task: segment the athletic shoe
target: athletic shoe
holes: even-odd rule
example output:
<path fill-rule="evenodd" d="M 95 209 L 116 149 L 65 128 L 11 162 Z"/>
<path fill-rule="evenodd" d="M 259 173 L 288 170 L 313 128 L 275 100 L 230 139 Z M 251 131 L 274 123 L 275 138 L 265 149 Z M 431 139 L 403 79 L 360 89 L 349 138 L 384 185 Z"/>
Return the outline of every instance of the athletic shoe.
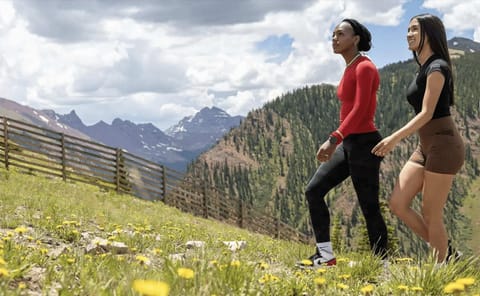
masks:
<path fill-rule="evenodd" d="M 336 264 L 336 259 L 335 257 L 328 260 L 320 255 L 317 251 L 315 254 L 306 259 L 299 261 L 296 265 L 303 268 L 307 267 L 311 267 L 315 268 L 325 266 L 335 266 Z"/>
<path fill-rule="evenodd" d="M 446 260 L 445 258 L 446 263 L 458 261 L 463 254 L 463 253 L 453 248 L 450 240 L 448 240 L 448 244 L 447 253 Z"/>

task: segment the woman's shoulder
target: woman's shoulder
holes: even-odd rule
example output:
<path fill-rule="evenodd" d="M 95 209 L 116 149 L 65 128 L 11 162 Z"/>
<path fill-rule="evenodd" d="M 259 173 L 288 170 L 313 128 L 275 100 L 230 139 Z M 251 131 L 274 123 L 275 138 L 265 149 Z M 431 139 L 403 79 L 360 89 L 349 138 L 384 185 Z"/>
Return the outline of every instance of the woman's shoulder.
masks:
<path fill-rule="evenodd" d="M 432 59 L 430 63 L 429 62 L 426 68 L 426 73 L 429 74 L 432 72 L 437 71 L 442 71 L 440 72 L 448 71 L 449 67 L 448 62 L 443 59 L 439 57 Z"/>
<path fill-rule="evenodd" d="M 375 71 L 379 71 L 378 70 L 376 66 L 372 60 L 367 56 L 363 56 L 359 59 L 361 59 L 358 64 L 357 66 L 357 70 Z"/>
<path fill-rule="evenodd" d="M 443 59 L 439 57 L 434 59 L 430 62 L 429 66 L 439 66 L 444 67 L 444 66 L 448 67 L 448 62 Z"/>

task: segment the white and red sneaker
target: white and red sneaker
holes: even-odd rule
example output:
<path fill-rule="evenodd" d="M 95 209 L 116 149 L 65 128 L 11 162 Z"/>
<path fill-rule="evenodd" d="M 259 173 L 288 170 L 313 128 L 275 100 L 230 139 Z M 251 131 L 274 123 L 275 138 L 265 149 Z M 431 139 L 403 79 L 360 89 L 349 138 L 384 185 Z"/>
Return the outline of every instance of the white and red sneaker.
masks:
<path fill-rule="evenodd" d="M 297 261 L 297 266 L 302 267 L 311 267 L 315 268 L 329 266 L 335 266 L 336 264 L 336 258 L 334 257 L 329 259 L 323 258 L 319 252 L 317 252 L 311 256 L 307 259 L 302 260 L 298 262 Z"/>

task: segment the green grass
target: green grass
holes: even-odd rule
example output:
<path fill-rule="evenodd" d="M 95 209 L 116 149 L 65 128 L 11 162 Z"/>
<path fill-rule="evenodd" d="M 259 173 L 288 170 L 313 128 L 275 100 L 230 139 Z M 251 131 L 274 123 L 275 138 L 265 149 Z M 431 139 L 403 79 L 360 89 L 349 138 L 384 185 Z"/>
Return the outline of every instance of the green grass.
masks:
<path fill-rule="evenodd" d="M 476 230 L 480 227 L 480 202 L 477 201 L 480 196 L 480 178 L 477 178 L 470 186 L 468 191 L 469 195 L 465 198 L 463 207 L 461 209 L 465 216 L 472 220 L 471 221 L 473 231 L 469 235 L 469 239 L 467 243 L 469 247 L 473 252 L 475 254 L 480 254 L 480 231 Z"/>
<path fill-rule="evenodd" d="M 381 261 L 367 254 L 347 253 L 337 254 L 338 267 L 313 270 L 295 269 L 295 262 L 310 255 L 313 247 L 299 243 L 277 240 L 214 221 L 191 216 L 161 203 L 154 203 L 101 190 L 96 187 L 77 183 L 65 182 L 59 179 L 28 175 L 0 169 L 0 282 L 0 295 L 141 295 L 137 290 L 142 283 L 137 280 L 149 280 L 169 287 L 170 295 L 442 295 L 446 285 L 460 278 L 471 278 L 474 282 L 461 295 L 475 295 L 480 289 L 480 275 L 478 258 L 471 258 L 437 268 L 430 257 L 418 262 L 391 256 L 389 267 L 384 267 Z M 113 243 L 122 242 L 128 247 L 128 252 L 121 254 L 114 250 L 87 254 L 88 245 L 96 238 L 103 238 Z M 245 249 L 234 251 L 229 250 L 222 241 L 247 241 Z M 205 247 L 187 249 L 186 242 L 193 240 L 204 241 Z M 174 259 L 174 254 L 181 254 L 181 260 Z M 352 267 L 349 261 L 356 261 Z"/>

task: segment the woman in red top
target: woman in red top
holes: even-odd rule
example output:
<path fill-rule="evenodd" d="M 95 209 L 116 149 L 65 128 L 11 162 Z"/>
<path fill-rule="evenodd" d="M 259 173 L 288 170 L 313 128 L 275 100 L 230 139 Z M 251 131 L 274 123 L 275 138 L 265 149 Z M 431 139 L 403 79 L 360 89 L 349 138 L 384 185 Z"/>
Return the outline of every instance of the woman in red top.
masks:
<path fill-rule="evenodd" d="M 383 156 L 391 151 L 399 141 L 417 131 L 419 138 L 419 145 L 401 171 L 390 198 L 390 208 L 401 220 L 425 241 L 436 251 L 437 261 L 442 262 L 449 259 L 451 255 L 458 256 L 448 244 L 447 234 L 443 219 L 443 212 L 454 177 L 463 165 L 465 156 L 465 146 L 450 112 L 450 107 L 454 101 L 454 86 L 452 74 L 452 66 L 449 55 L 445 29 L 441 20 L 436 16 L 429 14 L 422 14 L 412 18 L 409 25 L 407 36 L 408 45 L 419 67 L 417 74 L 408 88 L 407 97 L 416 114 L 412 119 L 401 128 L 381 141 L 372 151 L 379 156 Z M 421 192 L 423 196 L 421 214 L 417 213 L 411 206 L 414 197 Z"/>
<path fill-rule="evenodd" d="M 346 63 L 345 71 L 337 90 L 337 95 L 341 102 L 340 119 L 340 125 L 320 147 L 317 153 L 317 159 L 323 163 L 319 167 L 307 186 L 306 192 L 313 229 L 316 241 L 316 252 L 306 261 L 298 262 L 302 265 L 313 263 L 313 266 L 326 265 L 335 265 L 336 261 L 330 239 L 330 222 L 329 211 L 324 198 L 329 191 L 350 176 L 354 186 L 362 212 L 366 221 L 370 244 L 374 253 L 382 258 L 386 257 L 387 241 L 387 229 L 379 207 L 379 169 L 382 158 L 371 153 L 371 149 L 382 139 L 374 124 L 374 116 L 376 108 L 376 95 L 379 85 L 379 75 L 377 69 L 370 59 L 359 52 L 371 49 L 371 35 L 367 28 L 354 19 L 345 19 L 334 29 L 332 42 L 333 52 L 342 55 Z"/>

